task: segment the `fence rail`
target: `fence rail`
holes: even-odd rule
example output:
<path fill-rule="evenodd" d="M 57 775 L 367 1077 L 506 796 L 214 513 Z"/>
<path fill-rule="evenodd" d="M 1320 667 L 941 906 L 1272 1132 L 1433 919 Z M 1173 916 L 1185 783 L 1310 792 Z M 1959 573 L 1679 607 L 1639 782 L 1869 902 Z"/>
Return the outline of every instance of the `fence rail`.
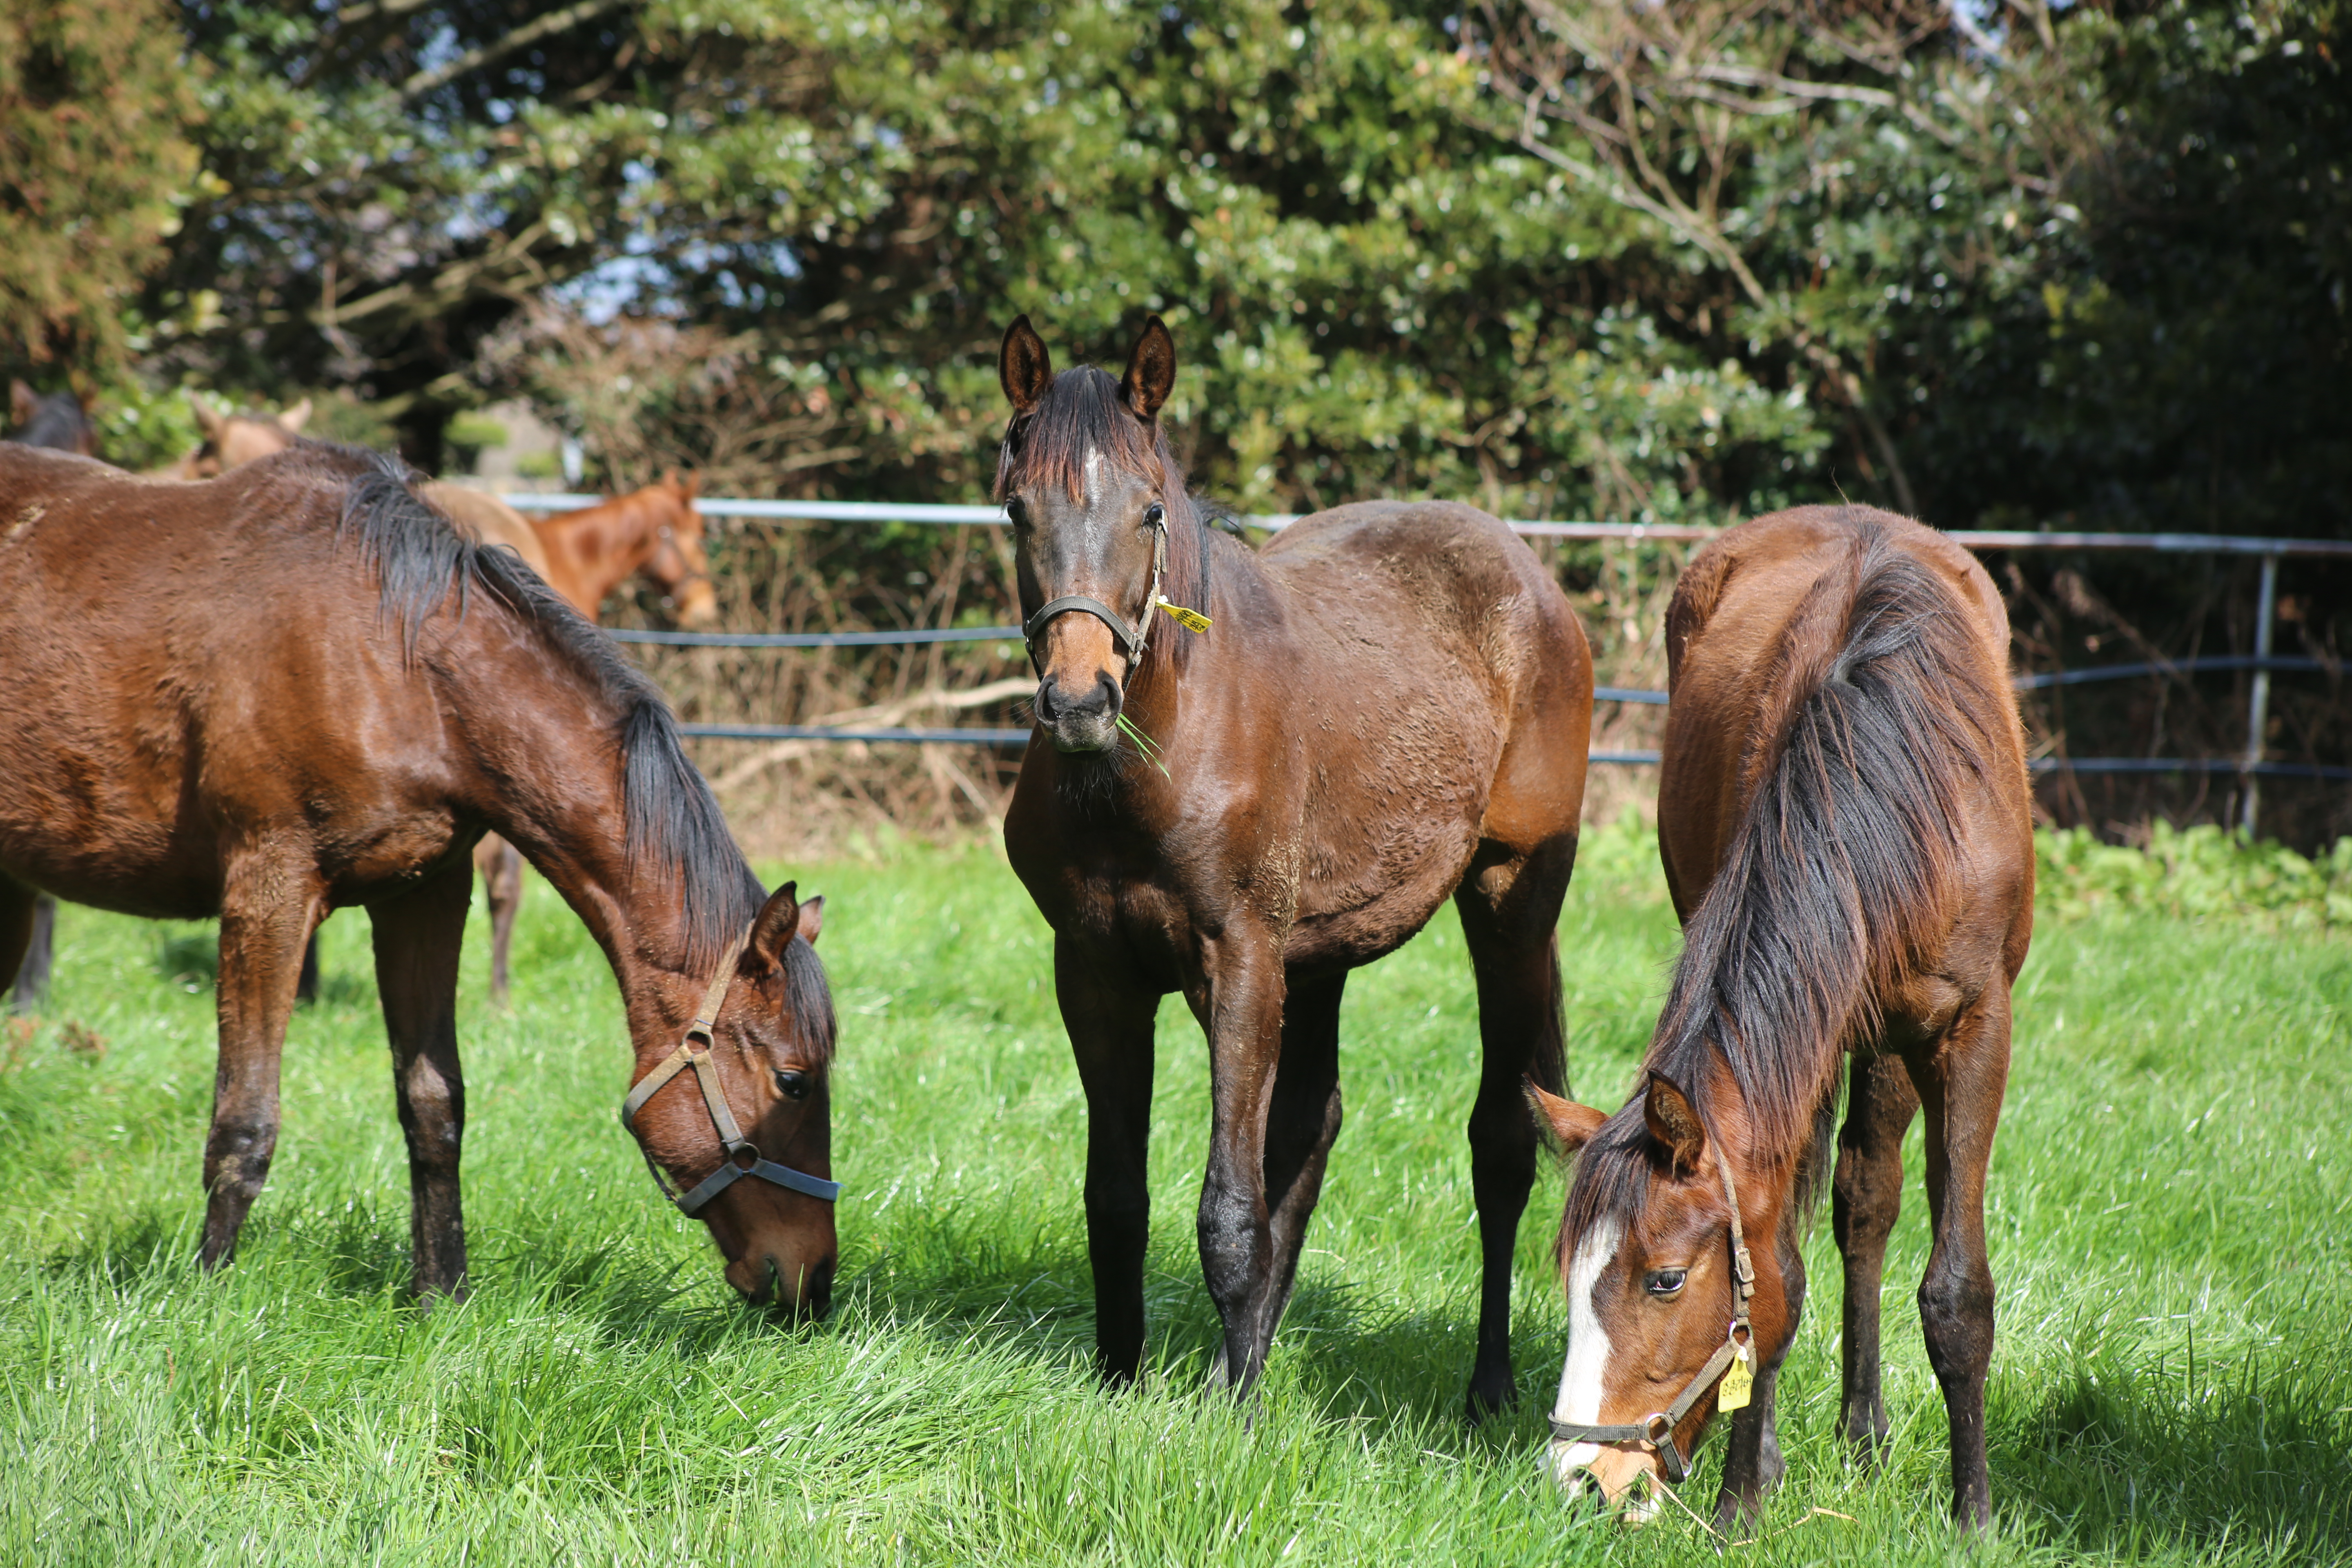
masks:
<path fill-rule="evenodd" d="M 2114 533 L 2042 531 L 1949 531 L 1947 536 L 1972 551 L 2123 551 L 2251 556 L 2262 562 L 2254 654 L 2211 656 L 2167 663 L 2152 661 L 2029 674 L 2015 679 L 2018 690 L 2036 690 L 2157 675 L 2252 671 L 2246 749 L 2239 758 L 2039 758 L 2032 763 L 2035 773 L 2230 773 L 2243 779 L 2242 826 L 2254 831 L 2262 777 L 2352 781 L 2352 768 L 2272 762 L 2262 756 L 2272 673 L 2340 673 L 2340 668 L 2316 659 L 2273 656 L 2278 563 L 2286 557 L 2352 560 L 2352 541 L 2168 533 Z M 897 522 L 933 525 L 990 525 L 1004 521 L 1003 509 L 992 505 L 702 498 L 696 504 L 705 515 L 774 521 Z M 622 642 L 654 646 L 749 648 L 910 646 L 1021 639 L 1015 626 L 894 631 L 742 634 L 622 630 L 610 634 Z M 849 741 L 1007 745 L 1025 743 L 1029 731 L 1016 729 L 946 729 L 694 724 L 680 726 L 684 734 L 709 739 Z M 1556 520 L 1506 520 L 1514 531 L 1528 537 L 1634 542 L 1703 541 L 1721 531 L 1706 527 Z M 590 494 L 522 493 L 500 498 L 522 511 L 557 512 L 595 506 L 606 498 Z M 1598 687 L 1596 700 L 1663 706 L 1664 691 Z M 1653 751 L 1591 752 L 1594 763 L 1640 765 L 1658 761 Z M 1260 514 L 1239 520 L 1247 526 L 1278 531 L 1303 514 Z"/>

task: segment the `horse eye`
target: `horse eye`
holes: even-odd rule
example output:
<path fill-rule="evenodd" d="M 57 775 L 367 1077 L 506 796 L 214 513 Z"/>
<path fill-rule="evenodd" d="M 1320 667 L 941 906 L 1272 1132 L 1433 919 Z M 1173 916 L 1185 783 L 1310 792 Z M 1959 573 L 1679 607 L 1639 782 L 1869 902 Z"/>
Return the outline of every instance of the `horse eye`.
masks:
<path fill-rule="evenodd" d="M 1023 500 L 1017 496 L 1008 500 L 1006 507 L 1008 517 L 1016 527 L 1026 527 L 1028 521 L 1028 510 Z"/>
<path fill-rule="evenodd" d="M 1154 502 L 1146 507 L 1143 516 L 1144 526 L 1156 528 L 1163 522 L 1165 518 L 1165 508 L 1161 503 Z"/>
<path fill-rule="evenodd" d="M 1686 1270 L 1679 1268 L 1653 1271 L 1646 1277 L 1645 1287 L 1648 1292 L 1655 1297 L 1664 1298 L 1679 1294 L 1685 1283 Z"/>
<path fill-rule="evenodd" d="M 796 1101 L 804 1100 L 811 1091 L 812 1084 L 807 1074 L 793 1069 L 778 1069 L 774 1075 L 779 1090 L 787 1098 Z"/>

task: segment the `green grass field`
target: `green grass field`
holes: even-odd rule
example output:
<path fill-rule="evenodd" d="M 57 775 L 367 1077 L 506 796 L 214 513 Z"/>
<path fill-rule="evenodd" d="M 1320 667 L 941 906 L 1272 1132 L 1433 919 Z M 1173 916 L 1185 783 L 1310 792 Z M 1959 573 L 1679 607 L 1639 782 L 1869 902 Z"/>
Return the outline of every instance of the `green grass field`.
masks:
<path fill-rule="evenodd" d="M 327 927 L 328 994 L 293 1024 L 278 1165 L 233 1268 L 209 1279 L 194 1269 L 200 1153 L 213 1070 L 212 931 L 66 911 L 53 1012 L 29 1040 L 7 1036 L 0 1087 L 0 1556 L 12 1563 L 1701 1563 L 1714 1552 L 1685 1517 L 1632 1532 L 1560 1502 L 1536 1470 L 1565 1317 L 1546 1254 L 1561 1197 L 1557 1175 L 1541 1183 L 1520 1238 L 1517 1324 L 1523 1408 L 1476 1431 L 1457 1417 L 1471 1352 L 1475 1249 L 1464 1136 L 1477 1049 L 1465 963 L 1452 913 L 1349 989 L 1342 1058 L 1349 1119 L 1255 1420 L 1202 1383 L 1213 1327 L 1192 1240 L 1206 1124 L 1205 1051 L 1180 1006 L 1163 1012 L 1151 1272 L 1153 1366 L 1145 1387 L 1108 1398 L 1090 1381 L 1090 1291 L 1079 1200 L 1085 1110 L 1050 996 L 1047 935 L 1010 872 L 981 847 L 794 872 L 828 897 L 824 952 L 845 1025 L 835 1105 L 844 1273 L 830 1321 L 798 1331 L 734 1306 L 703 1232 L 663 1205 L 615 1118 L 628 1064 L 615 990 L 591 943 L 542 883 L 525 910 L 511 1016 L 481 1006 L 483 954 L 472 944 L 461 1005 L 472 1116 L 466 1166 L 474 1296 L 426 1317 L 405 1300 L 407 1184 L 359 911 Z M 2172 916 L 2115 906 L 2044 920 L 2021 985 L 2014 1072 L 1993 1174 L 1990 1221 L 2002 1315 L 1990 1404 L 1998 1531 L 1973 1552 L 1949 1534 L 1944 1419 L 1911 1303 L 1926 1246 L 1916 1155 L 1886 1290 L 1893 1460 L 1874 1476 L 1849 1469 L 1835 1441 L 1838 1268 L 1824 1216 L 1811 1245 L 1816 1294 L 1782 1385 L 1790 1478 L 1747 1562 L 2352 1563 L 2352 941 L 2274 918 Z M 1645 841 L 1631 832 L 1595 836 L 1562 925 L 1575 1087 L 1613 1106 L 1628 1088 L 1677 939 Z M 1717 1484 L 1718 1436 L 1690 1491 L 1704 1510 Z"/>

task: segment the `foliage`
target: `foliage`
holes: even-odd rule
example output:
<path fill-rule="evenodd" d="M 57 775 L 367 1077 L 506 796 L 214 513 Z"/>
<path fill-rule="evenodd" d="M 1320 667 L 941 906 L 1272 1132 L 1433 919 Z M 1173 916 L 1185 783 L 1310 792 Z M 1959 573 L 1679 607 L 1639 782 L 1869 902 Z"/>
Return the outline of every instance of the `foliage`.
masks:
<path fill-rule="evenodd" d="M 2291 927 L 2352 927 L 2352 837 L 2309 859 L 2273 841 L 2252 842 L 2207 824 L 2179 830 L 2159 820 L 2151 825 L 2145 850 L 2101 844 L 2086 828 L 2043 829 L 2037 834 L 2037 904 L 2044 910 L 2072 917 L 2102 908 L 2123 907 L 2184 920 L 2262 916 Z"/>
<path fill-rule="evenodd" d="M 0 1065 L 0 1363 L 13 1395 L 0 1419 L 0 1552 L 21 1563 L 479 1562 L 1660 1563 L 1707 1561 L 1708 1545 L 1679 1514 L 1636 1534 L 1560 1503 L 1535 1470 L 1566 1321 L 1549 1247 L 1562 1193 L 1541 1181 L 1517 1255 L 1520 1409 L 1475 1432 L 1457 1415 L 1476 1314 L 1475 1237 L 1463 1118 L 1476 1080 L 1477 1034 L 1460 930 L 1449 908 L 1403 952 L 1350 980 L 1341 1053 L 1349 1112 L 1254 1419 L 1206 1385 L 1215 1336 L 1192 1239 L 1209 1090 L 1194 1024 L 1176 1001 L 1161 1012 L 1153 1163 L 1151 1375 L 1118 1398 L 1095 1388 L 1081 1192 L 1087 1118 L 1052 997 L 1050 941 L 1011 872 L 978 850 L 792 870 L 829 898 L 824 943 L 845 1026 L 835 1112 L 845 1269 L 830 1321 L 799 1331 L 731 1305 L 701 1229 L 664 1206 L 614 1115 L 627 1068 L 622 1013 L 601 953 L 542 884 L 523 909 L 511 1014 L 487 1010 L 481 925 L 468 931 L 458 1016 L 472 1113 L 465 1156 L 474 1300 L 424 1316 L 404 1300 L 408 1185 L 359 910 L 327 923 L 324 1000 L 297 1013 L 286 1058 L 286 1132 L 236 1262 L 213 1278 L 193 1267 L 215 1023 L 205 931 L 66 910 L 54 1016 Z M 2352 1105 L 2352 965 L 2339 939 L 2214 918 L 2192 925 L 2114 905 L 2042 930 L 2018 992 L 2016 1058 L 1989 1191 L 1988 1232 L 2002 1315 L 1986 1416 L 2000 1525 L 1972 1563 L 2340 1565 L 2352 1558 L 2346 1168 L 2325 1155 Z M 1757 1562 L 1951 1563 L 1942 1410 L 1911 1300 L 1928 1252 L 1916 1140 L 1883 1300 L 1893 1447 L 1875 1475 L 1846 1465 L 1836 1433 L 1839 1272 L 1826 1222 L 1807 1243 L 1813 1296 L 1780 1387 L 1789 1475 Z M 1604 863 L 1634 876 L 1641 834 L 1580 869 L 1561 931 L 1576 1085 L 1607 1105 L 1628 1090 L 1675 939 L 1651 855 L 1645 881 L 1588 878 Z M 109 1040 L 102 1059 L 67 1047 L 67 1020 Z M 1710 1496 L 1724 1438 L 1712 1435 L 1694 1488 Z"/>
<path fill-rule="evenodd" d="M 126 345 L 120 315 L 126 297 L 163 256 L 159 244 L 181 227 L 179 207 L 195 170 L 196 150 L 187 138 L 195 106 L 188 66 L 179 56 L 164 6 L 152 0 L 7 0 L 0 5 L 0 360 L 13 370 L 67 368 L 90 377 L 116 371 Z"/>

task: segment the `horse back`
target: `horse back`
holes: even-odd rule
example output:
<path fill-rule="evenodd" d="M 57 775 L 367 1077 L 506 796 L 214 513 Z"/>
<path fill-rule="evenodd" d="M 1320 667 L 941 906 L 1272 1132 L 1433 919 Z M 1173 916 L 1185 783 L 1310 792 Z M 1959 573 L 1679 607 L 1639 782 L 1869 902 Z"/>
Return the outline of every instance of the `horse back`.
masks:
<path fill-rule="evenodd" d="M 398 837 L 412 816 L 405 796 L 428 788 L 444 727 L 430 685 L 409 678 L 397 628 L 384 626 L 373 573 L 336 537 L 352 461 L 318 448 L 289 453 L 204 484 L 135 478 L 88 459 L 0 447 L 0 870 L 73 900 L 135 913 L 183 918 L 214 913 L 233 846 L 269 834 L 310 834 L 324 818 L 361 842 Z M 400 737 L 405 765 L 384 767 L 386 737 Z"/>
<path fill-rule="evenodd" d="M 1497 518 L 1459 503 L 1369 502 L 1318 512 L 1286 528 L 1258 557 L 1281 607 L 1292 686 L 1310 691 L 1317 730 L 1312 780 L 1301 803 L 1304 846 L 1298 913 L 1302 937 L 1312 945 L 1320 923 L 1364 927 L 1356 934 L 1329 933 L 1340 946 L 1370 952 L 1412 933 L 1458 879 L 1482 840 L 1527 855 L 1576 835 L 1582 800 L 1592 691 L 1590 653 L 1576 615 L 1541 563 Z"/>
<path fill-rule="evenodd" d="M 1921 657 L 1905 665 L 1921 689 L 1894 693 L 1880 712 L 1952 715 L 1953 723 L 1921 724 L 1906 740 L 1928 769 L 1951 779 L 1962 814 L 1959 851 L 1946 880 L 1953 920 L 1996 923 L 2013 973 L 2030 929 L 2032 879 L 2031 802 L 2021 730 L 2007 677 L 2008 621 L 2000 595 L 1979 563 L 1945 535 L 1905 518 L 1863 507 L 1807 507 L 1771 514 L 1725 532 L 1696 556 L 1678 583 L 1665 623 L 1671 697 L 1661 771 L 1661 854 L 1678 912 L 1686 922 L 1705 897 L 1761 792 L 1769 788 L 1800 712 L 1843 673 L 1858 645 L 1909 618 Z M 1873 609 L 1857 612 L 1860 596 L 1875 592 Z M 1895 576 L 1909 586 L 1901 594 L 1886 590 Z M 1857 786 L 1878 789 L 1887 781 L 1864 778 Z"/>

